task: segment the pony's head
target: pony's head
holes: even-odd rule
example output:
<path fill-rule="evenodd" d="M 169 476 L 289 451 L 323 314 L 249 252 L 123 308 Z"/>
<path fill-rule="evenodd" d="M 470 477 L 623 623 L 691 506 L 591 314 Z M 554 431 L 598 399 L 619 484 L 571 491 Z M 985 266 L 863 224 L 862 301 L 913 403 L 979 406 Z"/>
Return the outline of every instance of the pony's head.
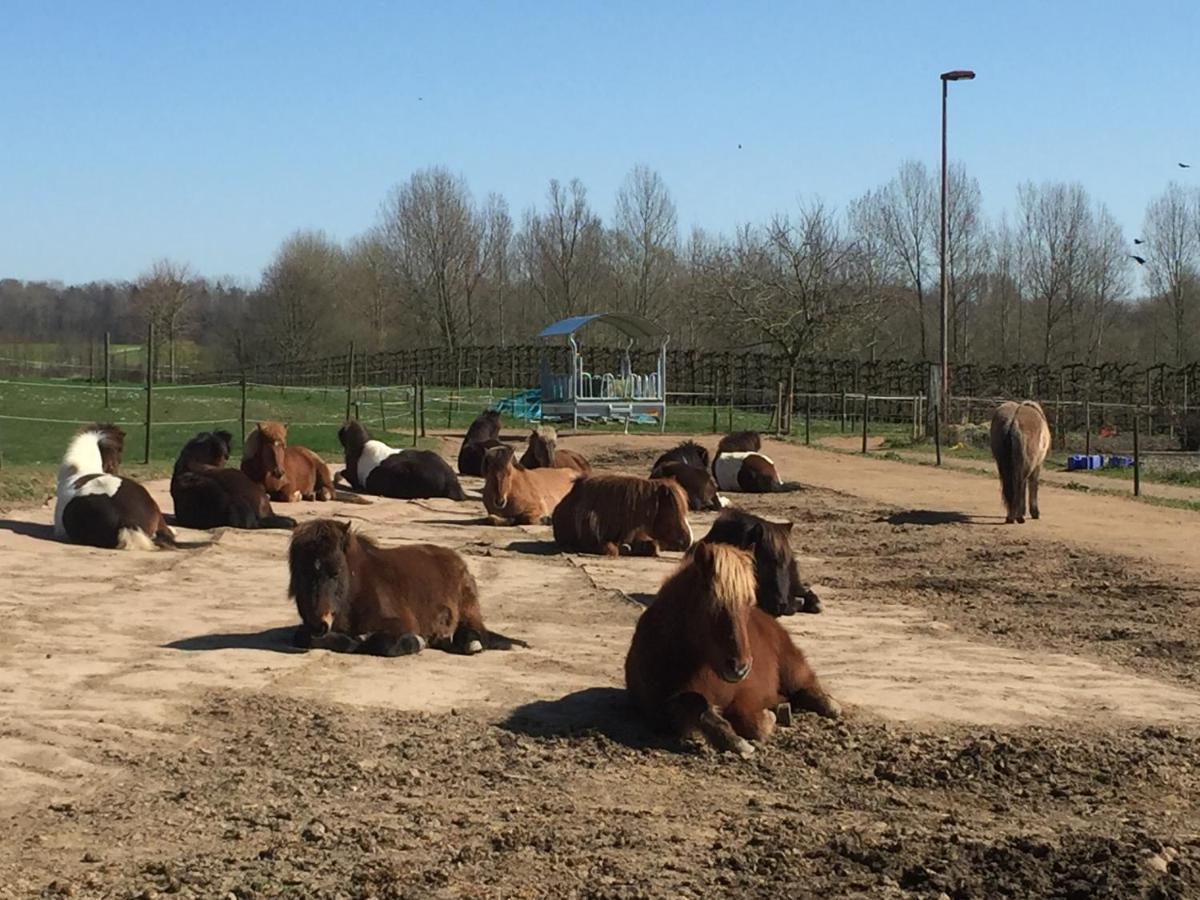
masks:
<path fill-rule="evenodd" d="M 295 601 L 301 620 L 313 634 L 322 635 L 331 630 L 339 614 L 344 612 L 349 597 L 350 573 L 346 553 L 355 537 L 351 532 L 349 523 L 328 519 L 316 519 L 295 528 L 289 547 L 289 594 Z"/>
<path fill-rule="evenodd" d="M 347 452 L 360 452 L 365 445 L 371 438 L 365 426 L 359 420 L 349 420 L 338 430 L 338 440 Z"/>
<path fill-rule="evenodd" d="M 651 474 L 652 478 L 673 479 L 683 488 L 687 496 L 689 509 L 698 510 L 721 510 L 722 506 L 716 483 L 708 469 L 678 461 L 669 461 L 655 467 Z"/>
<path fill-rule="evenodd" d="M 206 465 L 223 467 L 231 454 L 232 436 L 230 432 L 219 430 L 219 431 L 199 433 L 185 444 L 176 463 L 176 472 L 193 465 Z"/>
<path fill-rule="evenodd" d="M 501 414 L 499 410 L 487 409 L 481 412 L 472 423 L 469 428 L 466 437 L 467 441 L 478 442 L 491 438 L 495 438 L 499 435 L 501 427 Z"/>
<path fill-rule="evenodd" d="M 78 431 L 69 444 L 60 468 L 60 479 L 86 474 L 118 474 L 123 452 L 124 431 L 114 424 L 97 423 L 85 426 Z"/>
<path fill-rule="evenodd" d="M 514 451 L 510 446 L 505 445 L 489 448 L 483 459 L 483 472 L 485 480 L 485 490 L 489 490 L 494 498 L 496 507 L 503 510 L 507 505 L 513 479 L 513 472 L 519 465 L 514 458 Z"/>
<path fill-rule="evenodd" d="M 791 522 L 779 523 L 760 520 L 751 527 L 748 538 L 754 549 L 755 571 L 758 588 L 758 604 L 771 615 L 778 616 L 794 612 L 793 601 L 799 581 L 794 555 L 788 538 L 793 527 Z"/>
<path fill-rule="evenodd" d="M 287 443 L 287 429 L 285 424 L 274 421 L 258 422 L 254 431 L 247 437 L 242 457 L 247 460 L 256 460 L 264 472 L 277 479 L 283 478 Z"/>
<path fill-rule="evenodd" d="M 687 519 L 688 504 L 686 495 L 682 487 L 672 479 L 652 481 L 657 503 L 657 510 L 654 523 L 654 538 L 665 550 L 686 551 L 693 543 L 693 535 Z"/>
<path fill-rule="evenodd" d="M 699 543 L 686 565 L 693 565 L 701 587 L 698 601 L 703 607 L 690 621 L 709 664 L 722 679 L 731 683 L 740 682 L 748 675 L 753 664 L 753 656 L 749 633 L 749 618 L 756 601 L 753 557 L 749 552 L 730 545 Z"/>
<path fill-rule="evenodd" d="M 556 431 L 552 426 L 544 425 L 538 425 L 533 428 L 530 435 L 528 444 L 530 453 L 540 467 L 553 468 L 557 437 Z"/>

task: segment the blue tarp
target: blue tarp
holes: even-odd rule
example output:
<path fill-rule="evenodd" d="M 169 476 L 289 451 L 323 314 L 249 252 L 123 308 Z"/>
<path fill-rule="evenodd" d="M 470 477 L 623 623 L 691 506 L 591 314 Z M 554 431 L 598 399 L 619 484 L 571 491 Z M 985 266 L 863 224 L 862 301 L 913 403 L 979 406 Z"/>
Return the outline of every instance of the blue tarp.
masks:
<path fill-rule="evenodd" d="M 561 320 L 546 327 L 538 334 L 538 338 L 545 338 L 571 335 L 593 321 L 602 321 L 616 328 L 623 333 L 633 338 L 666 337 L 668 332 L 656 323 L 636 315 L 621 313 L 600 313 L 572 317 Z"/>

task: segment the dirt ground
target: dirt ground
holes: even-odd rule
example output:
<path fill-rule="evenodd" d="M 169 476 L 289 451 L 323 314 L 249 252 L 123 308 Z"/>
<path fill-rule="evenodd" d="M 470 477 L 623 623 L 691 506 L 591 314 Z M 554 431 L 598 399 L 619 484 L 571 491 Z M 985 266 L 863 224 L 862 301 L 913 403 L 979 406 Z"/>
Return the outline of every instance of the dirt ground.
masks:
<path fill-rule="evenodd" d="M 286 596 L 286 532 L 180 532 L 198 548 L 161 554 L 115 553 L 59 544 L 50 537 L 50 508 L 19 510 L 0 522 L 1 609 L 10 623 L 0 660 L 0 897 L 398 897 L 923 896 L 1200 897 L 1200 744 L 1200 564 L 1196 513 L 1045 487 L 1043 521 L 1004 528 L 996 485 L 977 476 L 773 444 L 768 451 L 799 491 L 734 499 L 751 510 L 794 520 L 793 544 L 827 612 L 784 620 L 847 715 L 836 723 L 803 715 L 747 761 L 710 753 L 686 755 L 641 726 L 621 692 L 623 658 L 637 615 L 678 558 L 605 560 L 557 553 L 545 527 L 498 529 L 481 525 L 478 500 L 290 506 L 301 517 L 338 513 L 384 543 L 428 540 L 459 549 L 480 581 L 488 625 L 531 642 L 531 649 L 461 658 L 430 651 L 401 661 L 290 651 L 295 614 Z M 601 469 L 644 471 L 671 437 L 566 437 Z M 149 485 L 169 510 L 165 482 Z M 692 514 L 698 536 L 713 515 Z"/>

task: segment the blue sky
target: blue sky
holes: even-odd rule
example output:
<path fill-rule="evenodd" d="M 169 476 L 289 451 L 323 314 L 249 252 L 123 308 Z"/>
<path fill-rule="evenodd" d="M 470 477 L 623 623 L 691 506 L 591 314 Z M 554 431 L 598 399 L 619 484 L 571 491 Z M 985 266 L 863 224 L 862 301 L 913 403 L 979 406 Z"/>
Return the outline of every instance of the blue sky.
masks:
<path fill-rule="evenodd" d="M 548 178 L 582 178 L 598 211 L 608 218 L 620 179 L 639 162 L 660 170 L 675 197 L 681 224 L 721 230 L 792 208 L 800 198 L 819 196 L 837 207 L 890 178 L 903 158 L 938 161 L 939 71 L 974 67 L 978 80 L 951 86 L 951 154 L 979 179 L 989 213 L 1011 208 L 1020 181 L 1077 180 L 1107 203 L 1132 238 L 1147 202 L 1172 179 L 1200 184 L 1200 3 L 1033 2 L 609 3 L 162 3 L 0 2 L 0 6 L 0 276 L 79 280 L 133 277 L 159 256 L 187 261 L 204 274 L 254 280 L 284 236 L 298 228 L 316 226 L 343 240 L 369 227 L 387 190 L 418 168 L 439 163 L 465 175 L 477 198 L 493 190 L 506 194 L 515 213 L 543 199 Z"/>

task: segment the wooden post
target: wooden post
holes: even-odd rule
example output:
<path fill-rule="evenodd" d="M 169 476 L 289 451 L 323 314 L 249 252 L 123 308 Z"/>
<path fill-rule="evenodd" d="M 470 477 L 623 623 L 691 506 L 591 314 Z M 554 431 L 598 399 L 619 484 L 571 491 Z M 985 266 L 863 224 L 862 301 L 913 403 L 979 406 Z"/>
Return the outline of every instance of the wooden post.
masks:
<path fill-rule="evenodd" d="M 862 422 L 862 454 L 868 453 L 868 432 L 869 410 L 869 395 L 865 392 L 863 393 Z"/>
<path fill-rule="evenodd" d="M 418 389 L 415 380 L 411 387 L 412 392 L 411 396 L 412 404 L 412 443 L 414 447 L 417 445 L 418 437 Z"/>
<path fill-rule="evenodd" d="M 353 340 L 349 345 L 347 363 L 346 413 L 345 417 L 348 421 L 351 416 L 351 410 L 354 375 L 355 353 Z"/>
<path fill-rule="evenodd" d="M 730 369 L 727 386 L 728 392 L 727 426 L 728 430 L 727 433 L 733 433 L 734 417 L 734 383 L 732 373 L 732 369 Z"/>
<path fill-rule="evenodd" d="M 791 436 L 793 429 L 793 416 L 795 405 L 795 368 L 793 364 L 789 369 L 786 415 L 786 435 Z"/>
<path fill-rule="evenodd" d="M 152 424 L 152 404 L 154 327 L 152 322 L 148 324 L 147 333 L 146 358 L 146 397 L 145 422 L 144 462 L 149 465 L 152 446 L 151 434 Z"/>
<path fill-rule="evenodd" d="M 1140 451 L 1139 428 L 1139 419 L 1138 412 L 1135 405 L 1133 421 L 1133 442 L 1134 464 L 1134 497 L 1140 496 Z"/>
<path fill-rule="evenodd" d="M 1085 435 L 1085 455 L 1090 457 L 1091 453 L 1091 406 L 1090 399 L 1085 399 L 1084 403 Z"/>
<path fill-rule="evenodd" d="M 714 380 L 715 382 L 712 397 L 712 432 L 716 435 L 718 428 L 718 411 L 720 383 L 718 374 Z"/>
<path fill-rule="evenodd" d="M 419 400 L 420 422 L 420 437 L 426 437 L 425 407 L 425 387 L 424 376 L 421 376 L 419 382 Z"/>
<path fill-rule="evenodd" d="M 841 416 L 840 429 L 843 433 L 846 431 L 847 423 L 847 395 L 845 390 L 842 390 L 841 395 Z"/>
<path fill-rule="evenodd" d="M 108 409 L 108 392 L 109 380 L 112 375 L 112 363 L 113 355 L 112 351 L 113 343 L 113 336 L 107 330 L 104 334 L 104 409 Z M 1187 408 L 1187 401 L 1182 405 Z M 1184 391 L 1184 396 L 1187 396 L 1187 391 Z"/>
<path fill-rule="evenodd" d="M 942 461 L 941 446 L 940 423 L 941 416 L 939 412 L 933 416 L 934 433 L 935 451 L 936 465 L 941 467 Z M 936 404 L 936 399 L 932 401 Z"/>
<path fill-rule="evenodd" d="M 95 378 L 95 363 L 94 358 L 95 342 L 93 338 L 89 335 L 89 384 L 94 384 Z"/>
<path fill-rule="evenodd" d="M 241 435 L 243 446 L 245 443 L 247 431 L 246 426 L 247 394 L 247 380 L 244 371 L 240 380 L 240 417 Z"/>
<path fill-rule="evenodd" d="M 361 418 L 360 401 L 356 400 L 353 401 L 354 413 L 354 418 L 359 421 Z"/>
<path fill-rule="evenodd" d="M 805 398 L 805 442 L 806 446 L 811 444 L 811 417 L 812 397 L 811 393 L 806 393 Z"/>
<path fill-rule="evenodd" d="M 381 426 L 383 431 L 387 432 L 387 427 L 384 397 L 384 392 L 382 388 L 379 391 L 379 405 L 381 416 Z"/>
<path fill-rule="evenodd" d="M 775 428 L 777 437 L 782 435 L 783 431 L 783 422 L 782 422 L 784 398 L 784 383 L 782 380 L 777 383 L 777 403 L 775 413 Z"/>

